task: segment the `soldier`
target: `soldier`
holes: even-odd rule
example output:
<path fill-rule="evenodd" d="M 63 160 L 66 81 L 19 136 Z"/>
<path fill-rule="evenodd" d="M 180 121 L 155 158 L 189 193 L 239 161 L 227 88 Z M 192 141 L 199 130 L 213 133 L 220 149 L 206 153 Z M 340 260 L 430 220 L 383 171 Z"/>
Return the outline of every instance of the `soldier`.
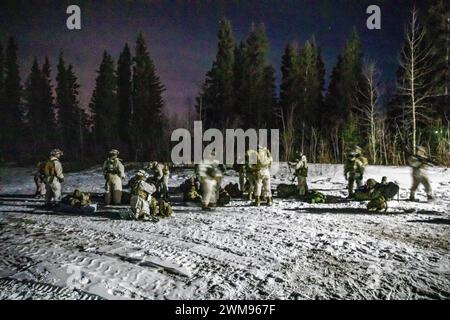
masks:
<path fill-rule="evenodd" d="M 346 162 L 344 165 L 344 175 L 346 180 L 348 180 L 348 197 L 352 197 L 353 193 L 354 182 L 356 182 L 357 188 L 361 188 L 365 169 L 367 165 L 367 159 L 361 155 L 361 148 L 357 147 L 348 154 Z"/>
<path fill-rule="evenodd" d="M 260 205 L 261 195 L 265 199 L 268 205 L 272 205 L 271 184 L 270 170 L 272 163 L 272 157 L 270 151 L 266 147 L 258 146 L 257 157 L 257 164 L 258 174 L 256 178 L 255 203 L 256 207 Z"/>
<path fill-rule="evenodd" d="M 243 193 L 245 188 L 246 178 L 246 170 L 245 162 L 241 164 L 242 158 L 240 155 L 237 160 L 237 162 L 234 166 L 234 170 L 238 172 L 239 176 L 239 190 Z"/>
<path fill-rule="evenodd" d="M 213 150 L 208 158 L 205 158 L 197 167 L 197 174 L 200 181 L 202 194 L 202 210 L 211 210 L 213 205 L 217 205 L 219 198 L 219 190 L 221 181 L 223 176 L 223 172 L 222 167 L 217 159 L 215 159 L 215 151 Z"/>
<path fill-rule="evenodd" d="M 151 176 L 150 177 L 150 182 L 154 183 L 160 195 L 160 197 L 167 200 L 168 198 L 168 191 L 169 171 L 169 167 L 167 163 L 162 164 L 157 162 L 158 161 L 154 161 L 149 163 L 148 167 L 146 168 L 149 172 Z"/>
<path fill-rule="evenodd" d="M 33 174 L 34 182 L 36 186 L 35 198 L 45 198 L 46 191 L 45 182 L 44 180 L 45 176 L 42 172 L 46 162 L 38 162 L 35 172 Z"/>
<path fill-rule="evenodd" d="M 58 149 L 51 150 L 49 161 L 48 159 L 42 168 L 41 173 L 44 177 L 45 187 L 46 188 L 45 201 L 47 205 L 55 204 L 61 200 L 61 184 L 64 180 L 63 170 L 62 165 L 60 161 L 61 156 L 64 155 L 62 151 Z"/>
<path fill-rule="evenodd" d="M 301 197 L 302 196 L 306 195 L 307 189 L 307 183 L 306 179 L 308 174 L 308 168 L 307 159 L 305 155 L 304 155 L 302 151 L 300 151 L 297 158 L 295 162 L 289 162 L 290 166 L 294 167 L 295 171 L 295 177 L 297 178 L 298 188 L 298 193 Z"/>
<path fill-rule="evenodd" d="M 257 154 L 256 150 L 249 149 L 251 150 L 247 150 L 245 158 L 246 185 L 247 186 L 243 188 L 248 192 L 248 200 L 253 200 L 254 195 L 256 188 L 256 183 L 258 174 L 257 161 Z"/>
<path fill-rule="evenodd" d="M 130 202 L 131 210 L 131 218 L 138 220 L 151 220 L 151 205 L 152 195 L 156 190 L 155 186 L 146 182 L 149 177 L 147 173 L 143 170 L 139 170 L 133 178 L 131 188 L 131 198 Z"/>
<path fill-rule="evenodd" d="M 106 182 L 105 183 L 105 201 L 107 205 L 113 204 L 114 205 L 120 205 L 122 196 L 122 179 L 125 179 L 124 167 L 121 161 L 118 157 L 119 151 L 113 148 L 109 153 L 109 157 L 105 161 L 103 165 L 103 171 Z"/>
<path fill-rule="evenodd" d="M 422 146 L 416 147 L 416 154 L 408 158 L 409 165 L 412 167 L 412 177 L 413 181 L 412 186 L 410 190 L 410 201 L 415 201 L 415 193 L 419 185 L 421 184 L 425 187 L 425 191 L 427 195 L 428 201 L 433 199 L 431 186 L 428 178 L 425 171 L 426 167 L 433 164 L 427 157 L 426 149 Z"/>

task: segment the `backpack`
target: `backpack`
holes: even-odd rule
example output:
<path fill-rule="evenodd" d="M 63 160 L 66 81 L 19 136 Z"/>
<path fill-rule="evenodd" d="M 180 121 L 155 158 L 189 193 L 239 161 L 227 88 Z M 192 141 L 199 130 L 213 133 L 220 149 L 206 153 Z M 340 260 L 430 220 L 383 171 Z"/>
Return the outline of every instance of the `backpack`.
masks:
<path fill-rule="evenodd" d="M 385 185 L 381 185 L 380 188 L 380 192 L 384 197 L 385 199 L 389 200 L 394 198 L 397 194 L 399 191 L 399 186 L 393 182 L 390 182 Z"/>
<path fill-rule="evenodd" d="M 314 204 L 315 203 L 326 203 L 326 195 L 320 192 L 312 190 L 312 191 L 309 192 L 306 197 L 308 203 Z"/>
<path fill-rule="evenodd" d="M 54 160 L 48 160 L 44 162 L 41 165 L 39 172 L 42 175 L 46 177 L 49 177 L 56 176 L 56 170 Z"/>
<path fill-rule="evenodd" d="M 115 159 L 108 159 L 107 162 L 106 167 L 105 169 L 106 173 L 117 174 L 119 172 L 117 162 L 119 160 Z"/>
<path fill-rule="evenodd" d="M 386 212 L 388 208 L 387 202 L 386 200 L 383 196 L 379 196 L 368 202 L 367 207 L 368 211 L 380 211 L 384 210 Z"/>

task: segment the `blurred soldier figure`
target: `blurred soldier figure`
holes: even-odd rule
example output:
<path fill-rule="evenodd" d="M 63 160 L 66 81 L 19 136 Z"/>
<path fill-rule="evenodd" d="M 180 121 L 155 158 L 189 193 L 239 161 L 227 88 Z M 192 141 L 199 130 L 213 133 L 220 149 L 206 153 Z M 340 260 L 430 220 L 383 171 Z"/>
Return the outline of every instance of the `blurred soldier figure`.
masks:
<path fill-rule="evenodd" d="M 300 151 L 295 161 L 296 162 L 289 162 L 290 166 L 294 167 L 295 172 L 295 176 L 297 180 L 298 186 L 298 193 L 301 197 L 302 196 L 306 195 L 307 189 L 307 183 L 306 179 L 308 174 L 308 168 L 307 159 L 305 155 L 304 155 L 302 151 Z"/>
<path fill-rule="evenodd" d="M 255 196 L 256 184 L 257 179 L 258 175 L 257 160 L 258 156 L 257 155 L 257 151 L 255 150 L 249 149 L 251 150 L 247 150 L 245 158 L 246 183 L 244 188 L 248 193 L 248 200 L 253 200 L 254 196 Z"/>
<path fill-rule="evenodd" d="M 212 206 L 217 204 L 219 199 L 219 190 L 221 182 L 223 175 L 223 167 L 215 157 L 215 151 L 212 151 L 210 156 L 204 159 L 197 167 L 197 174 L 200 181 L 202 194 L 202 210 L 211 210 Z"/>
<path fill-rule="evenodd" d="M 120 205 L 122 196 L 122 179 L 125 179 L 124 167 L 121 161 L 118 157 L 119 151 L 113 148 L 109 153 L 109 157 L 105 161 L 103 165 L 103 171 L 106 182 L 105 183 L 105 201 L 107 205 L 113 204 L 114 205 Z"/>
<path fill-rule="evenodd" d="M 243 193 L 245 188 L 246 178 L 246 170 L 245 161 L 244 163 L 240 163 L 243 157 L 239 156 L 235 165 L 234 164 L 234 169 L 239 175 L 239 190 Z"/>
<path fill-rule="evenodd" d="M 130 202 L 131 210 L 131 218 L 138 220 L 151 220 L 151 211 L 150 207 L 151 205 L 152 195 L 156 190 L 155 186 L 146 182 L 149 177 L 147 173 L 143 170 L 139 170 L 133 178 L 131 186 L 131 198 Z"/>
<path fill-rule="evenodd" d="M 272 165 L 272 157 L 270 151 L 266 147 L 258 146 L 257 157 L 257 164 L 258 174 L 256 178 L 255 203 L 256 207 L 260 205 L 261 196 L 265 199 L 268 205 L 272 205 L 271 184 L 270 169 Z"/>
<path fill-rule="evenodd" d="M 412 167 L 412 177 L 413 181 L 412 186 L 410 190 L 410 200 L 415 202 L 415 193 L 420 184 L 424 186 L 428 201 L 433 199 L 431 186 L 428 178 L 426 174 L 425 170 L 427 166 L 432 165 L 432 162 L 428 159 L 425 147 L 420 146 L 416 148 L 416 154 L 408 158 L 409 165 Z"/>
<path fill-rule="evenodd" d="M 36 186 L 36 190 L 35 195 L 36 198 L 44 198 L 46 193 L 45 181 L 44 180 L 45 176 L 42 172 L 46 162 L 39 161 L 37 165 L 35 172 L 33 174 L 34 182 Z"/>
<path fill-rule="evenodd" d="M 45 198 L 46 204 L 55 204 L 61 200 L 61 184 L 64 180 L 63 170 L 62 165 L 60 161 L 60 157 L 64 154 L 60 149 L 55 149 L 51 151 L 49 160 L 42 166 L 41 171 L 45 184 L 46 191 Z"/>
<path fill-rule="evenodd" d="M 362 152 L 361 148 L 357 146 L 355 149 L 348 154 L 347 159 L 344 165 L 344 175 L 346 180 L 348 180 L 348 197 L 351 197 L 353 194 L 354 182 L 356 182 L 357 188 L 361 188 L 365 169 L 368 163 L 366 158 L 362 156 L 361 152 Z"/>
<path fill-rule="evenodd" d="M 150 182 L 154 183 L 159 193 L 161 198 L 168 200 L 168 191 L 169 171 L 169 167 L 167 163 L 162 164 L 157 162 L 158 161 L 154 161 L 149 163 L 148 167 L 146 169 L 150 174 Z"/>

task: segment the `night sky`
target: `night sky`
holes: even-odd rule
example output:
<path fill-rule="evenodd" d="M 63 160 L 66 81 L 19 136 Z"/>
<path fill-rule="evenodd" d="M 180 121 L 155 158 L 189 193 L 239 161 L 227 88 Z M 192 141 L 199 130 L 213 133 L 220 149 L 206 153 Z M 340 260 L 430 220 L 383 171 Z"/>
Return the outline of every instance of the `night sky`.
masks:
<path fill-rule="evenodd" d="M 0 39 L 5 47 L 6 38 L 13 35 L 18 43 L 22 78 L 27 75 L 31 67 L 33 56 L 37 56 L 41 64 L 46 54 L 51 59 L 54 77 L 59 50 L 63 50 L 67 62 L 72 63 L 81 83 L 81 103 L 84 108 L 88 105 L 103 50 L 108 50 L 116 61 L 126 41 L 134 49 L 134 42 L 139 31 L 144 32 L 149 50 L 166 89 L 164 97 L 169 111 L 183 112 L 193 100 L 206 72 L 211 66 L 215 53 L 218 22 L 223 17 L 230 19 L 234 29 L 235 38 L 240 41 L 246 37 L 252 23 L 264 22 L 270 43 L 270 59 L 277 71 L 278 84 L 281 76 L 279 69 L 285 43 L 296 41 L 302 43 L 314 34 L 319 45 L 326 65 L 328 77 L 339 53 L 342 49 L 354 26 L 360 34 L 366 58 L 374 60 L 378 65 L 385 80 L 393 82 L 397 65 L 396 61 L 403 37 L 404 26 L 408 19 L 410 10 L 414 2 L 393 0 L 387 1 L 313 1 L 288 0 L 272 1 L 180 1 L 0 1 Z M 71 31 L 66 28 L 66 7 L 71 4 L 77 4 L 81 7 L 82 29 Z M 366 6 L 377 3 L 381 8 L 381 30 L 367 30 L 366 25 Z M 423 9 L 423 3 L 415 1 L 419 7 Z"/>

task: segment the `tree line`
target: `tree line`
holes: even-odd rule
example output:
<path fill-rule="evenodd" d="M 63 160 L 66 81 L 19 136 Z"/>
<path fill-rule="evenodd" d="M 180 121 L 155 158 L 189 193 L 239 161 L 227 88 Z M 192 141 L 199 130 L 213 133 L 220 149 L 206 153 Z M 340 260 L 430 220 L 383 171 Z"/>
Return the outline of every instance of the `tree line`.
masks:
<path fill-rule="evenodd" d="M 444 164 L 450 164 L 450 119 L 448 95 L 449 60 L 449 3 L 442 0 L 434 0 L 421 17 L 416 9 L 412 10 L 409 22 L 405 29 L 404 42 L 399 51 L 396 85 L 381 82 L 381 74 L 375 62 L 365 59 L 361 42 L 355 28 L 338 57 L 327 88 L 325 88 L 325 69 L 320 47 L 313 36 L 302 45 L 294 42 L 286 45 L 281 63 L 282 77 L 278 97 L 275 82 L 274 69 L 267 58 L 269 44 L 265 32 L 264 24 L 252 25 L 248 37 L 239 43 L 235 41 L 230 20 L 222 20 L 219 26 L 217 52 L 211 68 L 207 73 L 196 102 L 197 119 L 201 119 L 205 128 L 280 128 L 282 151 L 285 160 L 292 159 L 296 150 L 302 150 L 312 162 L 343 162 L 347 150 L 357 145 L 363 147 L 371 162 L 377 164 L 405 164 L 406 155 L 414 152 L 416 146 L 424 145 L 435 159 Z"/>
<path fill-rule="evenodd" d="M 143 33 L 138 33 L 133 55 L 128 45 L 124 45 L 116 66 L 112 57 L 107 51 L 103 52 L 102 59 L 97 74 L 91 100 L 87 109 L 81 108 L 79 100 L 80 86 L 72 64 L 66 62 L 62 51 L 56 67 L 55 88 L 52 83 L 51 67 L 48 57 L 41 66 L 35 57 L 29 74 L 22 84 L 17 56 L 18 47 L 13 37 L 9 38 L 5 49 L 0 45 L 0 129 L 0 160 L 5 161 L 20 162 L 25 163 L 46 157 L 51 149 L 57 147 L 65 151 L 66 159 L 73 161 L 99 161 L 112 148 L 119 148 L 122 156 L 130 160 L 156 159 L 167 156 L 168 152 L 160 141 L 166 137 L 167 118 L 163 115 L 164 102 L 162 96 L 165 89 L 159 77 L 146 45 Z"/>

